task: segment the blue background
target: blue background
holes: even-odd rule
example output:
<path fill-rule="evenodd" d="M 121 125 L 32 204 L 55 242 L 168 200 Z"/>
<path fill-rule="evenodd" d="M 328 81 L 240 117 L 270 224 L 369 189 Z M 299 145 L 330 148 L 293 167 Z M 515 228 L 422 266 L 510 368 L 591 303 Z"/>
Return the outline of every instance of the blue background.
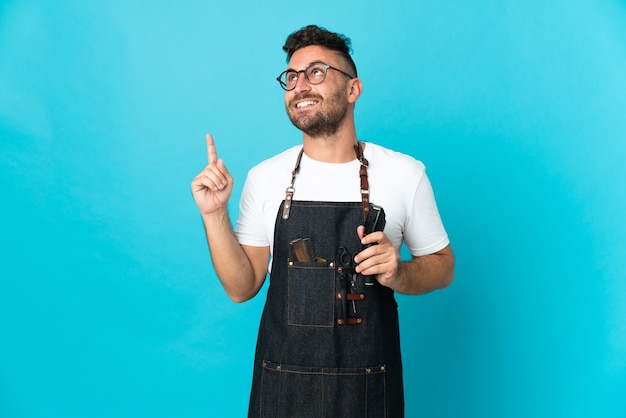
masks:
<path fill-rule="evenodd" d="M 264 295 L 240 306 L 228 301 L 212 270 L 199 215 L 191 197 L 188 183 L 206 165 L 205 132 L 213 132 L 220 154 L 237 180 L 230 213 L 236 219 L 238 198 L 248 168 L 302 139 L 286 118 L 276 75 L 286 67 L 281 45 L 289 33 L 311 22 L 351 36 L 364 91 L 356 109 L 359 137 L 405 152 L 425 162 L 457 257 L 456 280 L 448 289 L 419 297 L 399 296 L 408 417 L 626 417 L 626 196 L 624 192 L 626 147 L 626 2 L 613 0 L 535 1 L 320 1 L 311 3 L 260 1 L 117 1 L 97 2 L 12 0 L 0 2 L 0 417 L 241 417 L 246 413 L 254 348 Z"/>

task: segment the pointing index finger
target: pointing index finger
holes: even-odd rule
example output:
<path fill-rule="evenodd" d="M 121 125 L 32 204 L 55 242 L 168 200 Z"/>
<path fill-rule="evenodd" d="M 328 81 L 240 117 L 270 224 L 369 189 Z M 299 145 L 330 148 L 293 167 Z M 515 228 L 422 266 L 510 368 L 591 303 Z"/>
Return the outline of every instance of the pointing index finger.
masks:
<path fill-rule="evenodd" d="M 208 161 L 209 165 L 217 163 L 218 158 L 217 157 L 217 152 L 213 138 L 211 134 L 206 134 L 206 140 L 208 156 Z"/>

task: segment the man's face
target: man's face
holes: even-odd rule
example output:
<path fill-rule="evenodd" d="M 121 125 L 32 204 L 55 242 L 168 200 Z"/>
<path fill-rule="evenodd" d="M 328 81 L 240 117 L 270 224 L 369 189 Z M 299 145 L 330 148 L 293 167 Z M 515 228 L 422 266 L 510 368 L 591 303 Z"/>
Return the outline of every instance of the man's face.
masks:
<path fill-rule="evenodd" d="M 337 71 L 329 69 L 325 79 L 321 84 L 311 85 L 306 81 L 304 74 L 300 73 L 296 86 L 293 90 L 285 92 L 285 104 L 288 116 L 293 124 L 310 137 L 329 136 L 337 132 L 347 113 L 349 104 L 348 97 L 348 77 Z M 298 50 L 293 54 L 289 64 L 289 68 L 297 71 L 306 69 L 311 63 L 320 62 L 348 71 L 344 62 L 337 53 L 319 46 L 308 46 Z"/>

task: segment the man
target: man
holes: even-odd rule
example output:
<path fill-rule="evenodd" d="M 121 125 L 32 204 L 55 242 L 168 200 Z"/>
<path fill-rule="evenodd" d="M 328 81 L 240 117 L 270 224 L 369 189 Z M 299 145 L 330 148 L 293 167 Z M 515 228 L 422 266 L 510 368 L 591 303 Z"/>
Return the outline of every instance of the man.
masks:
<path fill-rule="evenodd" d="M 226 208 L 234 183 L 223 161 L 218 158 L 213 138 L 207 134 L 208 166 L 192 181 L 192 192 L 203 219 L 214 268 L 227 294 L 234 302 L 243 302 L 255 296 L 264 283 L 271 257 L 270 283 L 258 337 L 249 416 L 360 417 L 404 417 L 404 406 L 397 310 L 394 292 L 417 295 L 446 287 L 453 279 L 454 258 L 422 163 L 410 157 L 357 139 L 353 110 L 363 88 L 350 53 L 350 39 L 316 26 L 308 26 L 288 36 L 284 49 L 287 54 L 288 69 L 277 78 L 285 91 L 284 104 L 291 122 L 303 132 L 303 143 L 266 160 L 250 170 L 241 196 L 239 221 L 233 232 Z M 409 261 L 399 261 L 399 249 L 404 240 L 413 258 Z"/>

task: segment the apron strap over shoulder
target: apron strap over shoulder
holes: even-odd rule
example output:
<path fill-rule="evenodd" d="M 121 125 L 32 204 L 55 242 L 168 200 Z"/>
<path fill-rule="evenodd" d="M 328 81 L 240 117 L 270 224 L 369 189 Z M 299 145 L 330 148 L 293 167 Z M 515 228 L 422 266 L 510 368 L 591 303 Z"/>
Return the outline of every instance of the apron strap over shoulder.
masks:
<path fill-rule="evenodd" d="M 362 200 L 363 210 L 363 220 L 366 220 L 370 209 L 369 196 L 369 187 L 367 170 L 369 163 L 367 159 L 363 155 L 363 151 L 361 143 L 357 142 L 354 147 L 360 164 L 359 177 L 360 175 L 360 188 Z"/>
<path fill-rule="evenodd" d="M 285 205 L 284 203 L 282 218 L 286 220 L 289 216 L 291 205 L 293 199 L 293 195 L 295 191 L 294 185 L 296 176 L 299 171 L 302 157 L 303 153 L 303 149 L 302 147 L 297 158 L 296 164 L 292 172 L 292 176 L 290 185 L 286 188 Z"/>

